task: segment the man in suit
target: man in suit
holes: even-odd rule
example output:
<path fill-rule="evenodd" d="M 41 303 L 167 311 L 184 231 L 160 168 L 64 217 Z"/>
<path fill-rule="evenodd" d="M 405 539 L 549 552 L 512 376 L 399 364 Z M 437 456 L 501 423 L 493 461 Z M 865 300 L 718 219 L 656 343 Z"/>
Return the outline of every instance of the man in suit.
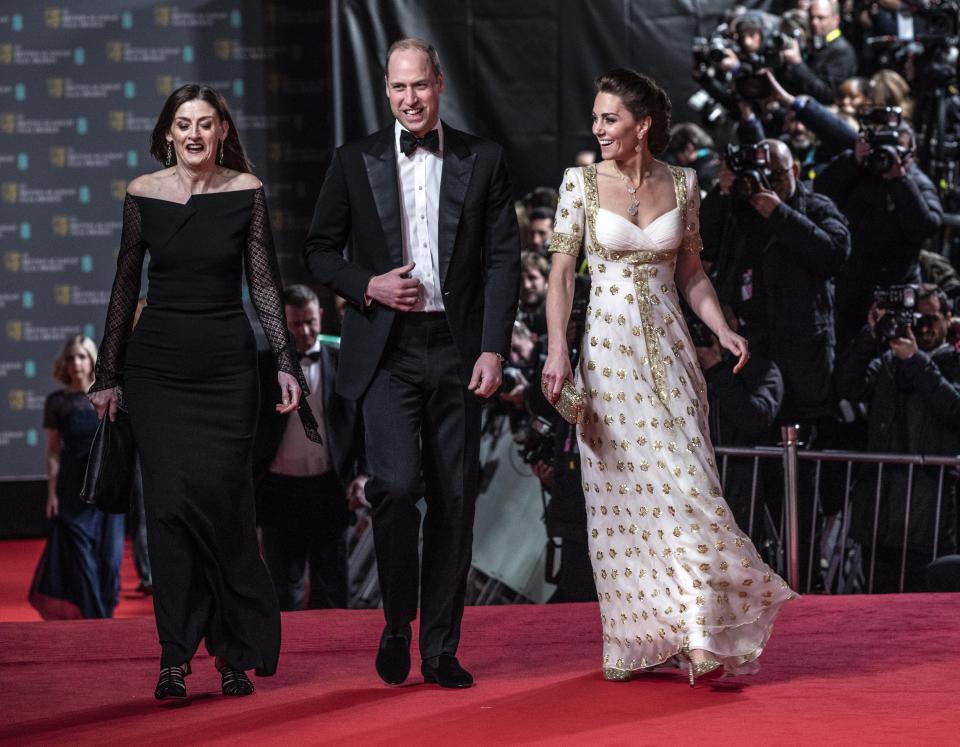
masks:
<path fill-rule="evenodd" d="M 362 400 L 370 478 L 365 493 L 373 509 L 373 529 L 386 624 L 376 659 L 377 672 L 387 684 L 401 684 L 409 674 L 411 623 L 416 616 L 419 578 L 421 613 L 419 642 L 424 680 L 448 687 L 469 687 L 474 679 L 456 660 L 467 575 L 471 559 L 474 506 L 477 491 L 481 400 L 498 391 L 519 295 L 519 235 L 503 150 L 496 144 L 456 130 L 438 119 L 444 82 L 436 50 L 425 41 L 407 38 L 392 44 L 386 58 L 386 92 L 396 121 L 385 129 L 336 149 L 320 193 L 304 251 L 306 264 L 315 277 L 349 301 L 344 318 L 338 391 L 346 397 Z M 418 566 L 419 498 L 426 498 L 421 571 Z"/>
<path fill-rule="evenodd" d="M 319 342 L 322 314 L 315 292 L 305 285 L 291 285 L 283 293 L 287 327 L 293 337 L 310 393 L 306 398 L 317 419 L 324 441 L 321 447 L 306 438 L 298 419 L 274 411 L 280 394 L 273 359 L 269 352 L 260 358 L 261 408 L 254 448 L 254 466 L 258 511 L 265 560 L 272 576 L 282 611 L 310 608 L 345 608 L 347 604 L 347 568 L 345 531 L 349 523 L 350 510 L 362 504 L 366 476 L 359 471 L 362 438 L 355 403 L 336 394 L 334 384 L 340 352 L 336 346 Z M 309 601 L 306 597 L 306 567 L 309 560 Z"/>

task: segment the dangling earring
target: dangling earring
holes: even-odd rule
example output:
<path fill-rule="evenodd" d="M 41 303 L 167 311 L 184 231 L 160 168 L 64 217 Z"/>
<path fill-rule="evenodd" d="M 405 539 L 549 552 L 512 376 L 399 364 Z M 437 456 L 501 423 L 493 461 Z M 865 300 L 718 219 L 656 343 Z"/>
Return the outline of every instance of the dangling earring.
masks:
<path fill-rule="evenodd" d="M 166 143 L 166 153 L 165 166 L 173 166 L 174 160 L 172 142 L 168 140 Z"/>
<path fill-rule="evenodd" d="M 218 152 L 217 161 L 220 166 L 224 165 L 223 164 L 224 150 L 224 144 L 223 140 L 218 140 Z"/>

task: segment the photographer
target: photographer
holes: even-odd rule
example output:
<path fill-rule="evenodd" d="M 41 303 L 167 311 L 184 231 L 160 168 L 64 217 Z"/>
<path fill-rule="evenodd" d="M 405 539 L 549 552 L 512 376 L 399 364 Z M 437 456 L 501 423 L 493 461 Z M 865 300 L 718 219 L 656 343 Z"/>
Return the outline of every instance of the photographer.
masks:
<path fill-rule="evenodd" d="M 798 93 L 808 94 L 823 104 L 832 103 L 838 86 L 845 80 L 856 74 L 858 63 L 855 50 L 843 36 L 840 29 L 840 4 L 835 0 L 812 0 L 809 9 L 810 26 L 813 36 L 813 42 L 806 61 L 803 60 L 798 42 L 792 39 L 783 53 L 787 68 L 784 81 L 790 89 Z"/>
<path fill-rule="evenodd" d="M 960 454 L 960 358 L 952 345 L 945 343 L 950 322 L 946 297 L 936 285 L 924 284 L 918 287 L 894 287 L 878 293 L 881 303 L 897 309 L 880 309 L 876 304 L 870 309 L 865 326 L 838 362 L 837 385 L 839 396 L 866 404 L 868 411 L 868 448 L 871 452 L 934 455 Z M 898 592 L 905 525 L 908 467 L 885 465 L 877 507 L 877 467 L 866 464 L 853 489 L 852 537 L 865 546 L 864 559 L 869 573 L 870 556 L 875 553 L 874 592 Z M 956 552 L 956 488 L 959 477 L 953 469 L 944 471 L 939 507 L 940 475 L 939 467 L 914 467 L 910 505 L 904 591 L 923 591 L 924 572 L 936 546 L 938 556 Z M 939 513 L 939 535 L 935 525 Z M 885 348 L 878 356 L 878 344 Z"/>
<path fill-rule="evenodd" d="M 852 249 L 849 261 L 838 278 L 837 332 L 842 346 L 855 335 L 870 304 L 873 287 L 919 282 L 918 257 L 923 241 L 939 230 L 943 213 L 936 187 L 914 162 L 912 155 L 915 146 L 913 130 L 906 122 L 896 123 L 898 112 L 895 108 L 875 109 L 861 111 L 862 134 L 852 149 L 836 157 L 815 179 L 816 191 L 834 200 L 849 222 L 851 230 Z"/>
<path fill-rule="evenodd" d="M 772 426 L 781 406 L 784 392 L 783 378 L 775 364 L 755 352 L 737 376 L 733 371 L 736 360 L 720 346 L 718 339 L 696 316 L 688 313 L 687 324 L 707 386 L 710 437 L 715 446 L 754 446 L 774 443 Z M 753 487 L 753 467 L 750 461 L 732 459 L 726 471 L 724 494 L 739 526 L 750 527 L 751 494 Z M 724 312 L 731 329 L 738 332 L 738 321 L 729 306 L 724 305 Z M 758 487 L 757 506 L 763 503 L 762 487 Z"/>
<path fill-rule="evenodd" d="M 668 160 L 673 164 L 693 168 L 697 174 L 697 179 L 701 189 L 708 191 L 715 185 L 722 162 L 715 149 L 713 140 L 701 127 L 691 122 L 682 122 L 671 126 L 667 152 Z"/>
<path fill-rule="evenodd" d="M 529 250 L 523 252 L 521 256 L 521 287 L 519 308 L 517 319 L 525 324 L 528 329 L 538 335 L 546 334 L 546 319 L 544 305 L 546 296 L 550 265 L 548 260 L 540 254 Z M 552 213 L 550 217 L 552 223 Z"/>
<path fill-rule="evenodd" d="M 831 383 L 834 359 L 833 278 L 849 252 L 849 233 L 844 219 L 832 202 L 798 181 L 799 169 L 785 143 L 768 139 L 758 145 L 731 151 L 719 178 L 719 186 L 704 199 L 701 209 L 701 232 L 704 243 L 703 260 L 710 263 L 720 300 L 730 305 L 745 322 L 752 349 L 775 362 L 782 373 L 785 389 L 782 418 L 813 422 L 829 417 L 832 411 Z"/>

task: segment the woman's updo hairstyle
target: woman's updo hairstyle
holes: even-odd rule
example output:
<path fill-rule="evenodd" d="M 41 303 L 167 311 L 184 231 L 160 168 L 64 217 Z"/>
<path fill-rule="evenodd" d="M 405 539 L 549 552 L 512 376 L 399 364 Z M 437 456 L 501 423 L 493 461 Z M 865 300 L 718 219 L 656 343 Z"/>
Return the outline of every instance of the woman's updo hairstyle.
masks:
<path fill-rule="evenodd" d="M 595 80 L 596 93 L 607 93 L 619 97 L 635 119 L 640 120 L 648 116 L 651 117 L 651 125 L 647 133 L 647 141 L 650 152 L 655 155 L 666 150 L 669 140 L 672 105 L 665 92 L 652 78 L 627 68 L 617 68 L 604 73 Z"/>

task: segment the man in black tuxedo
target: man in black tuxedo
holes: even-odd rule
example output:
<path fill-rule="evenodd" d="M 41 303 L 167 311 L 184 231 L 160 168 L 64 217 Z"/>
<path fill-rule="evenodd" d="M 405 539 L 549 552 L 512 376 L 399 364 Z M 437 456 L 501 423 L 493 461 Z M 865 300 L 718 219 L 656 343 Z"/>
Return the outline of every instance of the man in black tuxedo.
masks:
<path fill-rule="evenodd" d="M 307 439 L 297 418 L 275 412 L 280 393 L 274 361 L 269 351 L 260 357 L 261 408 L 254 445 L 254 466 L 258 512 L 264 555 L 283 611 L 311 608 L 346 608 L 348 589 L 345 531 L 349 523 L 350 510 L 362 505 L 365 476 L 361 470 L 362 436 L 355 403 L 336 394 L 334 384 L 340 352 L 336 345 L 320 342 L 322 313 L 316 294 L 306 285 L 293 285 L 285 289 L 283 297 L 287 326 L 293 338 L 310 392 L 306 399 L 316 416 L 324 442 L 320 447 Z M 306 568 L 309 560 L 309 601 L 306 597 Z"/>
<path fill-rule="evenodd" d="M 424 679 L 448 687 L 469 687 L 474 679 L 456 660 L 471 545 L 478 476 L 480 403 L 498 390 L 519 296 L 519 235 L 503 150 L 498 145 L 456 130 L 439 120 L 439 105 L 444 83 L 436 50 L 421 39 L 402 39 L 391 46 L 386 59 L 386 90 L 396 122 L 379 132 L 337 148 L 320 192 L 303 256 L 313 276 L 350 301 L 344 317 L 338 392 L 362 403 L 370 477 L 365 494 L 373 509 L 373 528 L 386 624 L 376 660 L 378 674 L 389 684 L 403 683 L 410 669 L 411 623 L 416 616 L 420 578 L 420 649 Z M 419 511 L 415 505 L 422 496 L 426 500 L 421 571 L 418 565 Z"/>

